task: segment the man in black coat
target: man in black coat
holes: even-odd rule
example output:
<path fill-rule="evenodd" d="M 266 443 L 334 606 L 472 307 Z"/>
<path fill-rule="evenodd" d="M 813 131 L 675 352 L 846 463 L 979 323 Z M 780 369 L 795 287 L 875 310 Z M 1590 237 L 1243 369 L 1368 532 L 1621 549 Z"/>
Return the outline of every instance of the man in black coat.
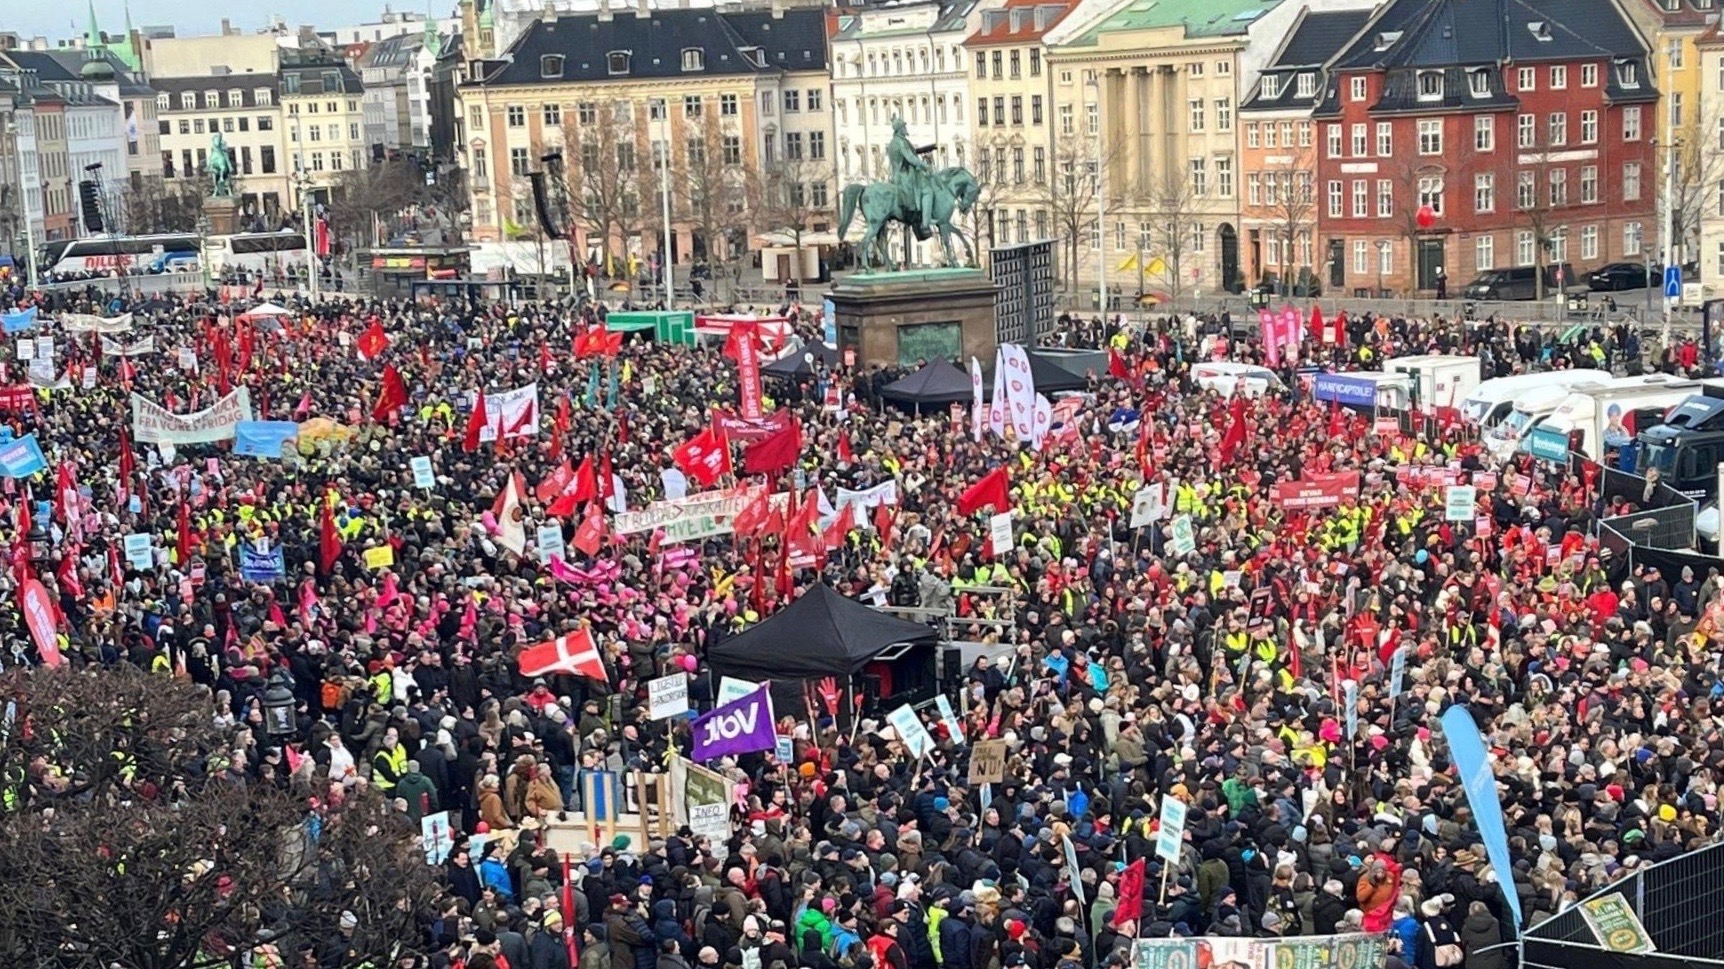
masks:
<path fill-rule="evenodd" d="M 560 913 L 553 909 L 545 914 L 541 928 L 534 936 L 529 946 L 527 969 L 572 969 L 568 956 L 568 948 L 563 936 L 563 922 Z"/>

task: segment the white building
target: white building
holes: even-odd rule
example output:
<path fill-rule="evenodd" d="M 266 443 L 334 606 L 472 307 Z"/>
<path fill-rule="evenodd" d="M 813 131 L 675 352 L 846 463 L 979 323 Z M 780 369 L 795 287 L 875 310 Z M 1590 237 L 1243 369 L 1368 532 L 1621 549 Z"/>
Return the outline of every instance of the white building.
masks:
<path fill-rule="evenodd" d="M 884 149 L 893 136 L 893 117 L 904 118 L 912 144 L 933 147 L 928 161 L 936 167 L 970 165 L 974 147 L 969 143 L 968 92 L 968 58 L 962 44 L 979 25 L 982 11 L 999 6 L 1001 0 L 930 0 L 923 2 L 865 8 L 842 16 L 831 44 L 833 122 L 836 138 L 836 174 L 840 186 L 882 178 L 888 169 Z M 943 258 L 937 239 L 913 244 L 912 259 L 916 264 L 931 264 Z M 859 238 L 853 225 L 850 239 Z"/>
<path fill-rule="evenodd" d="M 102 198 L 105 231 L 121 227 L 105 224 L 118 219 L 123 209 L 121 199 L 129 183 L 128 154 L 124 103 L 119 88 L 120 78 L 105 56 L 84 60 L 83 55 L 59 56 L 45 52 L 11 51 L 4 55 L 14 68 L 33 73 L 40 84 L 56 93 L 65 103 L 68 172 L 74 185 L 87 179 L 98 182 Z M 84 223 L 81 207 L 73 206 L 83 234 L 94 231 Z"/>
<path fill-rule="evenodd" d="M 373 149 L 426 148 L 430 144 L 431 104 L 428 79 L 447 40 L 436 31 L 436 21 L 420 21 L 422 33 L 397 35 L 371 45 L 357 63 L 365 91 L 362 101 L 365 142 Z"/>

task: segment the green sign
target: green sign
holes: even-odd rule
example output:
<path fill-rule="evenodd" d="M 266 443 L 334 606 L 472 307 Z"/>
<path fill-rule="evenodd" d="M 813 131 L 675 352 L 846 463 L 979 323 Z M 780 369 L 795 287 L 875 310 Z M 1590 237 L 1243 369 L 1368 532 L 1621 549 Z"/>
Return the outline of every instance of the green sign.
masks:
<path fill-rule="evenodd" d="M 1569 443 L 1567 435 L 1560 431 L 1541 426 L 1532 429 L 1528 442 L 1528 449 L 1535 458 L 1566 463 L 1569 457 Z"/>
<path fill-rule="evenodd" d="M 1654 952 L 1657 948 L 1626 898 L 1618 891 L 1584 901 L 1579 904 L 1582 915 L 1604 948 L 1613 952 L 1639 954 Z"/>
<path fill-rule="evenodd" d="M 1195 550 L 1195 538 L 1191 518 L 1189 514 L 1176 517 L 1172 522 L 1171 535 L 1171 548 L 1176 556 L 1184 556 Z"/>
<path fill-rule="evenodd" d="M 1383 937 L 1378 935 L 1350 934 L 1348 935 L 1292 939 L 1270 943 L 1268 969 L 1381 969 L 1386 965 L 1388 949 Z"/>
<path fill-rule="evenodd" d="M 1140 940 L 1133 941 L 1132 956 L 1133 969 L 1199 969 L 1199 942 L 1194 939 Z"/>

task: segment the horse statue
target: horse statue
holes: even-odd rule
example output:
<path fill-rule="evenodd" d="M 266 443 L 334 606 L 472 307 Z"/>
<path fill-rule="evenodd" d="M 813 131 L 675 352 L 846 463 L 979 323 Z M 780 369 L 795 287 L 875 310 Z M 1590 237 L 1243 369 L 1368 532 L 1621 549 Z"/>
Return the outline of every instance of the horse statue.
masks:
<path fill-rule="evenodd" d="M 232 185 L 233 166 L 222 133 L 218 131 L 213 134 L 205 166 L 212 181 L 211 197 L 220 199 L 233 197 Z"/>
<path fill-rule="evenodd" d="M 877 258 L 880 263 L 891 265 L 883 232 L 889 222 L 897 222 L 906 228 L 906 252 L 910 233 L 923 240 L 937 232 L 948 264 L 954 266 L 975 264 L 973 243 L 952 222 L 955 215 L 971 211 L 979 197 L 980 186 L 972 174 L 963 167 L 949 167 L 926 174 L 932 211 L 922 211 L 922 203 L 900 184 L 892 181 L 850 184 L 842 190 L 838 233 L 842 242 L 846 237 L 853 217 L 859 212 L 865 221 L 866 230 L 859 247 L 863 269 L 873 268 Z M 963 245 L 967 259 L 962 265 L 957 259 L 951 244 L 954 234 Z"/>

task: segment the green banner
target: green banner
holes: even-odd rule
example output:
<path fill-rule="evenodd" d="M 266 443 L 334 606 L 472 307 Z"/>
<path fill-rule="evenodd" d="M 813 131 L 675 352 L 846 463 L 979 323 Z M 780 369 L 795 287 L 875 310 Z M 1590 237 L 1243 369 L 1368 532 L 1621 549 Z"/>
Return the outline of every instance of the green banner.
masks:
<path fill-rule="evenodd" d="M 1136 940 L 1133 945 L 1133 969 L 1198 969 L 1199 940 L 1192 939 Z"/>
<path fill-rule="evenodd" d="M 1583 917 L 1594 932 L 1605 949 L 1614 952 L 1640 954 L 1656 951 L 1656 946 L 1631 906 L 1621 892 L 1613 892 L 1582 902 L 1579 906 Z"/>

